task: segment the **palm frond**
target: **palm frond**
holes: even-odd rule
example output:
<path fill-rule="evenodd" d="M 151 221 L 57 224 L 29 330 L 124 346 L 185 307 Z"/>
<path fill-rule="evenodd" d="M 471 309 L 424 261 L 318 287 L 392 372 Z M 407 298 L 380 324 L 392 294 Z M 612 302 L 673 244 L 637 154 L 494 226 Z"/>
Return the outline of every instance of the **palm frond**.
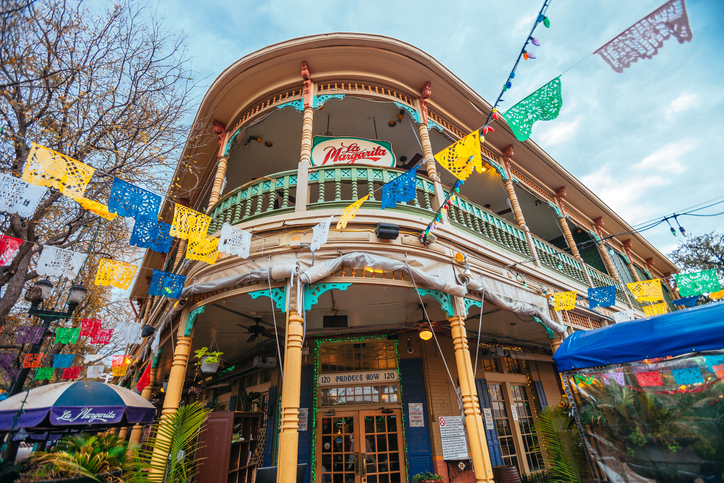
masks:
<path fill-rule="evenodd" d="M 588 467 L 581 439 L 574 421 L 564 414 L 563 410 L 557 406 L 546 409 L 540 413 L 535 428 L 536 433 L 548 460 L 553 481 L 577 483 L 583 481 L 588 471 Z"/>

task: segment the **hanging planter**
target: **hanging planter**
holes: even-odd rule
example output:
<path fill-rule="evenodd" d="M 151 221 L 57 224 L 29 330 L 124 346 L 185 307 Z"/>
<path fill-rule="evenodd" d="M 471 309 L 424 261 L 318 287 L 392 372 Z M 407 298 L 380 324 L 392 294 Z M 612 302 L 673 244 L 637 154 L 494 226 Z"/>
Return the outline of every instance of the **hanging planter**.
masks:
<path fill-rule="evenodd" d="M 215 373 L 218 369 L 223 352 L 215 351 L 211 351 L 206 347 L 202 348 L 202 349 L 195 351 L 195 357 L 198 359 L 195 363 L 196 366 L 200 366 L 203 373 Z"/>

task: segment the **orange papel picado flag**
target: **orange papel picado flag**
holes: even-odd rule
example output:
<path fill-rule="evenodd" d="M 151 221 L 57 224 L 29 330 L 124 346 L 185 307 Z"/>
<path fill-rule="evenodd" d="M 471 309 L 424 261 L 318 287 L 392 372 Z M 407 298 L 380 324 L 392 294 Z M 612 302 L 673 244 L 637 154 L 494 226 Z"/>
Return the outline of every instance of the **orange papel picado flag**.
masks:
<path fill-rule="evenodd" d="M 175 204 L 175 210 L 173 219 L 170 230 L 170 235 L 182 239 L 187 239 L 190 241 L 202 241 L 206 238 L 211 219 L 210 217 L 201 213 L 178 204 Z"/>
<path fill-rule="evenodd" d="M 639 302 L 656 302 L 664 299 L 660 279 L 654 279 L 640 282 L 626 283 L 629 289 Z"/>
<path fill-rule="evenodd" d="M 66 196 L 75 200 L 82 198 L 95 169 L 74 159 L 52 150 L 33 143 L 25 165 L 22 179 L 28 183 L 40 186 L 45 186 L 57 189 Z"/>
<path fill-rule="evenodd" d="M 344 209 L 342 214 L 337 223 L 336 228 L 337 230 L 344 229 L 349 221 L 353 220 L 357 212 L 363 203 L 368 199 L 369 195 L 367 195 L 362 198 L 356 201 Z"/>
<path fill-rule="evenodd" d="M 117 213 L 110 213 L 107 206 L 95 201 L 88 199 L 84 198 L 80 198 L 75 200 L 85 209 L 94 213 L 99 216 L 108 220 L 112 220 L 117 217 Z"/>
<path fill-rule="evenodd" d="M 643 306 L 643 310 L 646 315 L 650 316 L 668 313 L 668 307 L 665 302 L 661 302 L 661 303 L 650 305 Z"/>
<path fill-rule="evenodd" d="M 553 294 L 554 298 L 555 305 L 554 307 L 555 311 L 566 310 L 573 310 L 575 306 L 577 291 L 569 291 L 567 292 L 558 292 Z"/>
<path fill-rule="evenodd" d="M 188 248 L 186 254 L 186 258 L 190 260 L 200 260 L 213 265 L 217 261 L 218 255 L 218 249 L 219 239 L 212 237 L 206 237 L 205 239 L 194 241 L 193 240 L 189 241 Z"/>
<path fill-rule="evenodd" d="M 94 285 L 111 286 L 125 290 L 129 287 L 134 277 L 138 267 L 135 265 L 123 262 L 106 259 L 101 259 L 97 271 Z"/>
<path fill-rule="evenodd" d="M 471 133 L 438 153 L 434 156 L 435 160 L 457 178 L 465 181 L 475 168 L 479 174 L 483 172 L 481 153 L 481 141 L 478 130 Z"/>

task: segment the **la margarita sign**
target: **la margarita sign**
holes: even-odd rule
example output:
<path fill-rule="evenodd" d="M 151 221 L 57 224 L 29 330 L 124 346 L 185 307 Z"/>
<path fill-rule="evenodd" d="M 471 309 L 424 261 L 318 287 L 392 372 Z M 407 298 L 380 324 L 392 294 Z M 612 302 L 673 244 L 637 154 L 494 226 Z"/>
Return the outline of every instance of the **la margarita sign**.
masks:
<path fill-rule="evenodd" d="M 313 166 L 358 165 L 381 167 L 395 167 L 396 159 L 389 142 L 350 137 L 336 137 L 314 136 L 311 154 L 311 162 Z"/>

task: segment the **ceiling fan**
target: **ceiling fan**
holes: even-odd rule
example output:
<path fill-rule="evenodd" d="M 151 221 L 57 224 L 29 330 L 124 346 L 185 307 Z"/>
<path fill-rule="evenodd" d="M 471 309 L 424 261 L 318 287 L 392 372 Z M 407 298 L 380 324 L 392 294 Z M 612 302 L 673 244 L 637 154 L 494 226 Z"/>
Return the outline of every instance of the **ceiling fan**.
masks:
<path fill-rule="evenodd" d="M 273 338 L 274 334 L 267 333 L 268 329 L 261 326 L 260 323 L 263 320 L 260 318 L 255 318 L 255 325 L 245 326 L 241 324 L 235 324 L 238 326 L 243 328 L 247 330 L 250 335 L 246 342 L 253 342 L 260 335 L 264 337 L 268 337 Z"/>

